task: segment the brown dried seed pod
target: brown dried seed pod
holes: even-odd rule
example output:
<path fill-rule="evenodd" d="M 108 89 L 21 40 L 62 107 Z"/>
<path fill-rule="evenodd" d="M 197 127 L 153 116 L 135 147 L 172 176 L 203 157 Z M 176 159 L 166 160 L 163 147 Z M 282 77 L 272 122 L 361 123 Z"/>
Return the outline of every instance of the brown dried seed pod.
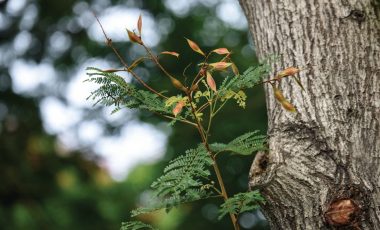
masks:
<path fill-rule="evenodd" d="M 296 73 L 300 72 L 300 69 L 293 67 L 289 67 L 279 72 L 275 78 L 276 79 L 280 79 L 287 76 L 291 76 L 296 74 Z"/>
<path fill-rule="evenodd" d="M 199 90 L 198 89 L 198 84 L 195 84 L 191 86 L 190 91 L 191 92 Z"/>
<path fill-rule="evenodd" d="M 277 89 L 279 88 L 274 87 L 274 95 L 276 99 L 280 102 L 284 101 L 285 100 L 286 100 L 281 91 L 282 90 Z"/>
<path fill-rule="evenodd" d="M 289 102 L 285 99 L 286 100 L 284 100 L 280 102 L 283 108 L 287 110 L 288 111 L 292 112 L 296 112 L 296 110 L 294 106 Z"/>
<path fill-rule="evenodd" d="M 172 83 L 174 87 L 181 90 L 185 92 L 187 92 L 187 88 L 178 80 L 173 77 L 170 77 Z"/>

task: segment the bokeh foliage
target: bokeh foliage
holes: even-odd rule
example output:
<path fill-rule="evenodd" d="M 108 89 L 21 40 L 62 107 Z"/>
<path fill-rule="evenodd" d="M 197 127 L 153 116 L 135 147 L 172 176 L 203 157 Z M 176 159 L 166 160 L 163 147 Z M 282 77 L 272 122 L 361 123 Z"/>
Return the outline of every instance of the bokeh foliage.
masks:
<path fill-rule="evenodd" d="M 196 41 L 205 51 L 220 47 L 227 47 L 234 52 L 234 59 L 239 68 L 243 70 L 256 63 L 253 51 L 250 47 L 247 30 L 241 30 L 224 24 L 216 15 L 217 5 L 224 1 L 217 1 L 210 7 L 197 1 L 185 16 L 176 14 L 165 7 L 165 1 L 97 1 L 51 1 L 45 0 L 27 1 L 25 8 L 15 15 L 6 11 L 7 4 L 14 0 L 0 2 L 0 10 L 2 17 L 7 19 L 7 25 L 0 28 L 0 41 L 3 57 L 0 63 L 0 182 L 0 225 L 2 229 L 118 229 L 122 221 L 126 220 L 137 203 L 144 202 L 144 194 L 151 183 L 161 172 L 169 159 L 199 143 L 197 131 L 177 122 L 171 133 L 166 154 L 162 161 L 152 165 L 144 165 L 137 167 L 123 182 L 114 182 L 98 164 L 102 160 L 95 156 L 89 146 L 73 151 L 67 151 L 56 143 L 56 136 L 48 134 L 44 131 L 38 106 L 41 99 L 52 94 L 67 103 L 64 90 L 79 62 L 91 57 L 103 58 L 110 62 L 117 63 L 116 59 L 104 45 L 88 38 L 87 26 L 77 26 L 75 30 L 69 27 L 70 20 L 78 16 L 73 11 L 73 7 L 84 2 L 98 12 L 108 6 L 125 5 L 149 12 L 156 21 L 169 20 L 172 25 L 171 31 L 163 37 L 158 46 L 152 48 L 158 51 L 171 50 L 181 53 L 181 58 L 175 61 L 168 59 L 163 63 L 176 76 L 182 76 L 183 70 L 191 61 L 194 65 L 200 59 L 187 47 L 184 36 Z M 212 142 L 228 142 L 232 138 L 249 131 L 258 129 L 265 133 L 266 127 L 266 117 L 263 90 L 259 87 L 249 92 L 246 109 L 239 109 L 234 105 L 227 105 L 223 113 L 215 118 L 214 136 L 210 137 Z M 162 229 L 232 229 L 227 219 L 217 222 L 217 208 L 220 203 L 207 201 L 184 206 L 170 212 L 168 216 L 161 212 L 145 217 L 144 221 L 151 222 Z M 54 90 L 40 87 L 37 92 L 25 95 L 13 93 L 9 67 L 13 60 L 22 59 L 38 62 L 47 61 L 52 62 L 60 77 Z M 228 171 L 230 176 L 224 175 L 229 193 L 238 193 L 247 190 L 248 172 L 253 157 L 231 156 L 221 156 L 219 160 L 223 171 Z M 70 46 L 61 53 L 55 53 L 50 50 L 49 36 L 58 30 L 71 38 Z M 32 43 L 26 51 L 20 54 L 12 51 L 12 46 L 16 36 L 25 29 L 33 36 Z M 88 109 L 84 109 L 84 119 L 97 119 L 102 120 L 110 134 L 117 135 L 118 128 L 100 116 L 100 108 Z M 160 75 L 158 70 L 147 63 L 144 67 L 158 76 L 150 76 L 150 84 L 159 88 L 169 88 L 170 82 Z M 37 11 L 37 22 L 28 28 L 22 27 L 23 13 L 29 7 L 35 7 Z M 161 118 L 145 112 L 138 114 L 140 120 L 154 124 L 162 122 Z M 114 44 L 127 54 L 133 47 L 128 41 Z M 265 226 L 265 222 L 256 222 L 255 229 Z M 250 217 L 258 219 L 257 213 Z"/>

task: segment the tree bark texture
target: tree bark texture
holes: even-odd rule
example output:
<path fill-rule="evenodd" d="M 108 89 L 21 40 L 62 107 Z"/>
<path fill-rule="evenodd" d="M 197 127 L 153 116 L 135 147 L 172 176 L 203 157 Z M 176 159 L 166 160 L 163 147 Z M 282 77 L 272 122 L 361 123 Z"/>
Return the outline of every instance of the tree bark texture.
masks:
<path fill-rule="evenodd" d="M 270 85 L 266 86 L 268 118 L 269 152 L 258 154 L 250 171 L 250 188 L 260 188 L 267 201 L 263 208 L 263 212 L 273 229 L 380 229 L 380 39 L 380 0 L 239 0 L 247 17 L 258 57 L 263 59 L 272 54 L 280 56 L 273 66 L 272 79 L 276 72 L 291 66 L 303 68 L 299 76 L 304 87 L 304 91 L 290 78 L 281 81 L 278 87 L 282 90 L 285 96 L 297 109 L 297 113 L 286 112 L 275 99 Z"/>

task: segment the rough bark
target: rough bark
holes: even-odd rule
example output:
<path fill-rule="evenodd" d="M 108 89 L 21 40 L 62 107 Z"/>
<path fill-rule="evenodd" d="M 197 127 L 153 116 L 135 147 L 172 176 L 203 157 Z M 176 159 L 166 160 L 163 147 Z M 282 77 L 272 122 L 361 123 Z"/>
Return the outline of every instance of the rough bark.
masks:
<path fill-rule="evenodd" d="M 331 0 L 239 0 L 247 17 L 258 57 L 262 59 L 272 54 L 278 55 L 280 59 L 273 64 L 274 73 L 287 67 L 293 66 L 305 68 L 299 75 L 306 91 L 302 91 L 291 79 L 282 80 L 280 87 L 284 94 L 298 110 L 296 114 L 285 111 L 275 99 L 270 85 L 266 87 L 269 132 L 269 153 L 259 155 L 251 169 L 250 188 L 260 188 L 267 201 L 263 211 L 273 229 L 380 229 L 380 39 L 380 0 Z"/>

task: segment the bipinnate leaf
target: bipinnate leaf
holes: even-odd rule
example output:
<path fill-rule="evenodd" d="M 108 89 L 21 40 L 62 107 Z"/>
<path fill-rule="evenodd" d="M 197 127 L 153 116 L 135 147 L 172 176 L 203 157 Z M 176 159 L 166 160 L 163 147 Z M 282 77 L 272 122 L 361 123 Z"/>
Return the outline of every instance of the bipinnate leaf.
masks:
<path fill-rule="evenodd" d="M 257 85 L 262 84 L 263 76 L 269 73 L 270 69 L 270 66 L 266 64 L 262 64 L 254 68 L 252 67 L 249 68 L 241 74 L 234 76 L 227 76 L 223 81 L 218 90 L 218 94 L 222 100 L 224 99 L 226 100 L 231 98 L 241 90 L 251 88 Z"/>
<path fill-rule="evenodd" d="M 153 190 L 152 198 L 147 207 L 141 207 L 132 211 L 131 214 L 132 217 L 138 215 L 155 211 L 161 209 L 169 209 L 180 204 L 194 201 L 206 198 L 214 194 L 213 191 L 213 184 L 203 183 L 210 180 L 208 178 L 211 174 L 209 170 L 213 162 L 207 151 L 203 145 L 199 145 L 198 148 L 187 150 L 185 154 L 181 155 L 173 160 L 169 162 L 169 164 L 164 170 L 164 174 L 152 183 L 151 187 Z"/>
<path fill-rule="evenodd" d="M 99 85 L 98 89 L 94 90 L 88 98 L 89 100 L 90 98 L 97 101 L 93 105 L 100 104 L 107 106 L 111 106 L 111 105 L 116 107 L 115 111 L 125 107 L 133 109 L 142 109 L 151 111 L 155 113 L 169 115 L 173 114 L 170 108 L 165 106 L 165 102 L 155 94 L 149 91 L 141 89 L 136 88 L 133 84 L 126 82 L 124 78 L 114 73 L 105 72 L 97 68 L 89 67 L 87 72 L 88 78 L 86 81 L 95 83 Z"/>
<path fill-rule="evenodd" d="M 185 38 L 187 41 L 191 49 L 196 52 L 204 56 L 205 56 L 204 52 L 202 51 L 196 43 L 189 39 Z"/>
<path fill-rule="evenodd" d="M 154 182 L 151 187 L 154 189 L 155 194 L 159 197 L 165 197 L 169 195 L 173 195 L 177 194 L 186 193 L 188 188 L 200 188 L 202 185 L 201 178 L 207 178 L 210 174 L 208 167 L 213 163 L 205 148 L 201 144 L 198 148 L 194 149 L 187 150 L 185 155 L 180 156 L 171 161 L 164 171 L 164 175 L 163 175 Z"/>
<path fill-rule="evenodd" d="M 258 190 L 254 190 L 249 192 L 236 194 L 232 197 L 226 200 L 221 206 L 219 210 L 219 214 L 218 218 L 219 220 L 229 213 L 236 215 L 238 215 L 242 213 L 247 211 L 251 211 L 258 208 L 260 203 L 266 202 L 264 198 L 263 198 Z"/>
<path fill-rule="evenodd" d="M 267 148 L 265 144 L 266 142 L 266 137 L 267 136 L 258 134 L 259 131 L 255 131 L 246 133 L 236 138 L 227 144 L 218 143 L 214 143 L 210 145 L 212 150 L 215 152 L 223 152 L 225 151 L 230 152 L 241 155 L 251 155 L 253 152 L 261 150 L 266 150 Z"/>
<path fill-rule="evenodd" d="M 145 230 L 149 229 L 152 230 L 156 230 L 151 225 L 143 223 L 144 222 L 138 221 L 129 221 L 127 222 L 123 222 L 121 227 L 120 230 Z"/>

